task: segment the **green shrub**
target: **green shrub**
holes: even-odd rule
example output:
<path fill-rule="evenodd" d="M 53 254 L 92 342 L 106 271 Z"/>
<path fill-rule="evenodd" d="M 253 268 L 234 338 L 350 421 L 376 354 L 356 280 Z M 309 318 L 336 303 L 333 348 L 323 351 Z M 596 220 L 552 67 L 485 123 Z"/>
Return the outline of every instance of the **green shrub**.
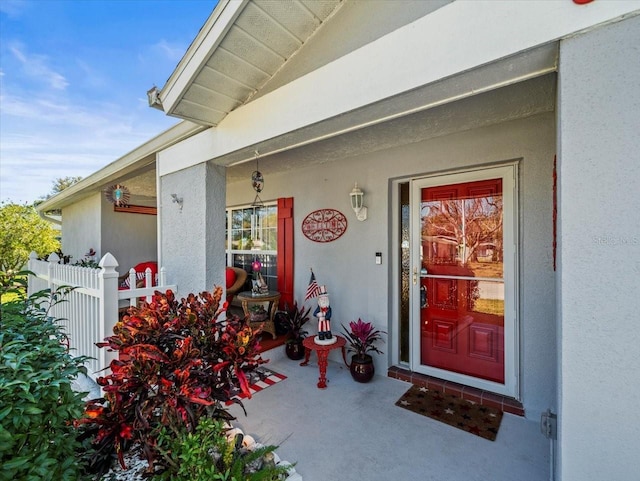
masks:
<path fill-rule="evenodd" d="M 163 481 L 177 479 L 183 479 L 193 481 L 233 481 L 274 481 L 286 479 L 288 467 L 284 466 L 277 466 L 264 460 L 277 448 L 273 446 L 257 446 L 252 451 L 241 446 L 242 436 L 229 439 L 226 434 L 227 429 L 223 421 L 203 418 L 193 433 L 183 427 L 176 433 L 163 426 L 158 439 L 158 449 L 164 461 L 165 471 L 154 476 L 154 480 Z"/>
<path fill-rule="evenodd" d="M 82 365 L 86 358 L 73 358 L 66 349 L 66 337 L 63 331 L 41 306 L 47 306 L 59 301 L 65 293 L 63 289 L 50 295 L 44 291 L 26 299 L 20 282 L 2 273 L 2 294 L 13 292 L 15 299 L 2 304 L 0 315 L 0 452 L 0 480 L 79 480 L 81 469 L 76 457 L 76 450 L 80 448 L 72 422 L 83 415 L 82 393 L 74 393 L 70 383 L 80 372 L 87 373 Z"/>

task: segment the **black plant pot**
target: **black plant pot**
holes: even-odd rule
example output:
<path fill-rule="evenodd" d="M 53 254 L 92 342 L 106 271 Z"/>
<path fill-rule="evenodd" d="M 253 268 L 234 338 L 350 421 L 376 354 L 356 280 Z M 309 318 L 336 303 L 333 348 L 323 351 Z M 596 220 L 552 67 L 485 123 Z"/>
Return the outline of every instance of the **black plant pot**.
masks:
<path fill-rule="evenodd" d="M 297 340 L 288 340 L 285 345 L 285 351 L 289 359 L 294 360 L 299 360 L 304 357 L 305 351 L 303 344 L 303 339 Z"/>
<path fill-rule="evenodd" d="M 372 357 L 366 354 L 361 357 L 354 355 L 351 357 L 350 372 L 355 381 L 363 383 L 369 382 L 373 377 L 375 373 L 375 370 Z"/>

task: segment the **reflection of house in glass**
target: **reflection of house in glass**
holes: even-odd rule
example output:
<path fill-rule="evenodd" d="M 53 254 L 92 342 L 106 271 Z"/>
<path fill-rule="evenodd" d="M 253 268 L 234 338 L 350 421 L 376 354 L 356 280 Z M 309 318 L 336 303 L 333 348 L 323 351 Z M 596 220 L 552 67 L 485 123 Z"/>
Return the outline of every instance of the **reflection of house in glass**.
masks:
<path fill-rule="evenodd" d="M 479 262 L 492 262 L 494 259 L 494 255 L 496 252 L 496 247 L 494 243 L 487 242 L 479 245 L 479 246 L 476 252 L 476 260 Z"/>
<path fill-rule="evenodd" d="M 460 260 L 460 251 L 457 240 L 447 236 L 422 236 L 423 263 L 430 264 L 457 264 Z"/>

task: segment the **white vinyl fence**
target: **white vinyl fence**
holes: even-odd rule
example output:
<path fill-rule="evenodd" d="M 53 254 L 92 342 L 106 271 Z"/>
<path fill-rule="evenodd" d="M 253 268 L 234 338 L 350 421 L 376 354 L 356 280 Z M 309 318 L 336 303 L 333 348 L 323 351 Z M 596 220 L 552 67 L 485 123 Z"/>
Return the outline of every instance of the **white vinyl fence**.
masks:
<path fill-rule="evenodd" d="M 160 269 L 156 287 L 149 268 L 145 274 L 145 287 L 119 290 L 118 261 L 109 253 L 105 254 L 100 261 L 98 269 L 71 265 L 59 264 L 59 257 L 54 253 L 49 256 L 48 261 L 40 261 L 33 252 L 26 268 L 34 274 L 29 276 L 28 295 L 48 288 L 53 292 L 61 286 L 69 286 L 74 288 L 60 302 L 54 303 L 49 314 L 60 322 L 69 338 L 69 343 L 72 355 L 92 357 L 86 364 L 88 375 L 94 379 L 106 373 L 99 372 L 106 368 L 115 356 L 105 348 L 97 348 L 96 343 L 113 334 L 113 328 L 118 319 L 119 309 L 137 305 L 139 298 L 149 298 L 157 290 L 163 292 L 169 289 L 177 291 L 176 285 L 167 285 L 165 269 Z M 136 273 L 132 268 L 129 273 L 129 286 L 136 286 Z"/>

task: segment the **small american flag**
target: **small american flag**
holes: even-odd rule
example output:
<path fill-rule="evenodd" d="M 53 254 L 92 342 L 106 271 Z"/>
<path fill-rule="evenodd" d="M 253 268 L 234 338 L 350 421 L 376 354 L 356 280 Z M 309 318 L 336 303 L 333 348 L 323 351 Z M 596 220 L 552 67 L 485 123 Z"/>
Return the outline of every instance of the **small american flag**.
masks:
<path fill-rule="evenodd" d="M 317 282 L 314 274 L 311 270 L 311 275 L 308 287 L 306 293 L 305 297 L 305 301 L 311 298 L 316 297 L 318 296 L 320 292 L 320 288 Z"/>

